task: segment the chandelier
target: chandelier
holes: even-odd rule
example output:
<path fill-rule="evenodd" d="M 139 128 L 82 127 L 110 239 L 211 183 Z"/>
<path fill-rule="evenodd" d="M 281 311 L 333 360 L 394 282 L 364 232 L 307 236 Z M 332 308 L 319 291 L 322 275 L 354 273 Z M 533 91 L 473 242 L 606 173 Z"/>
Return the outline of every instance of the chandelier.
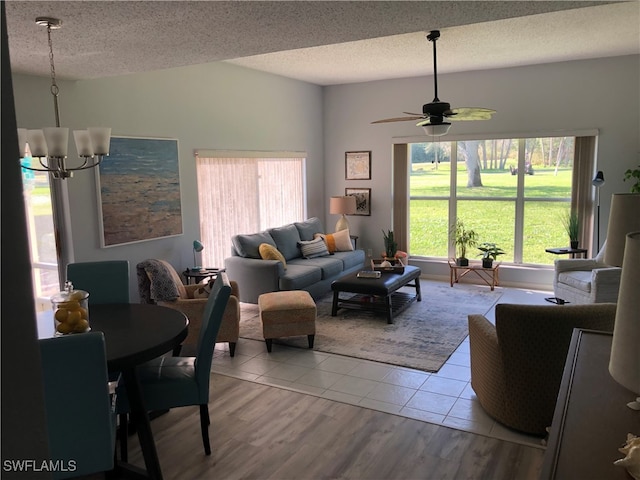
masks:
<path fill-rule="evenodd" d="M 111 128 L 101 127 L 91 127 L 86 130 L 77 130 L 73 132 L 77 153 L 83 162 L 78 166 L 68 167 L 66 163 L 68 147 L 69 129 L 60 127 L 58 98 L 59 90 L 56 79 L 51 31 L 61 28 L 63 22 L 57 18 L 43 17 L 37 17 L 36 24 L 47 28 L 51 77 L 51 86 L 50 90 L 53 97 L 56 126 L 35 130 L 29 130 L 22 128 L 18 128 L 18 135 L 20 155 L 21 160 L 26 157 L 26 147 L 28 142 L 32 157 L 38 158 L 41 168 L 33 167 L 22 164 L 22 168 L 35 171 L 43 171 L 50 172 L 54 178 L 61 179 L 72 177 L 74 171 L 97 167 L 105 156 L 109 154 Z"/>

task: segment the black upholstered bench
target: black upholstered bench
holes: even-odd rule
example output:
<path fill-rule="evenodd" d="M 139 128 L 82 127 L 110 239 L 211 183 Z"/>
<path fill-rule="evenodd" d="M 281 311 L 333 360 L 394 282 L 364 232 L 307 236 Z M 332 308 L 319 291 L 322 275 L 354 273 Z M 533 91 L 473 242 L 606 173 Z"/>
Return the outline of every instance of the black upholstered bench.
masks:
<path fill-rule="evenodd" d="M 346 308 L 377 311 L 386 313 L 388 323 L 393 323 L 393 315 L 398 313 L 409 305 L 414 300 L 421 301 L 421 294 L 419 278 L 421 273 L 420 268 L 413 266 L 406 266 L 403 273 L 395 273 L 383 272 L 380 278 L 360 278 L 354 273 L 344 276 L 333 282 L 331 286 L 333 293 L 332 316 L 336 316 L 339 308 Z M 415 296 L 397 290 L 405 286 L 415 287 Z M 340 292 L 353 293 L 357 295 L 348 298 L 340 298 Z"/>

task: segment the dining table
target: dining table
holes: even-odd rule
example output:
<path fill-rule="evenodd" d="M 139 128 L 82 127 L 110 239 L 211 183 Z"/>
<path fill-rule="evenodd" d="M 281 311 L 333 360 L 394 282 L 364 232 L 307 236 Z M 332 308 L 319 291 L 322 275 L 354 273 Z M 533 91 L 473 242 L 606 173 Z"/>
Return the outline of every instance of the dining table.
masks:
<path fill-rule="evenodd" d="M 116 463 L 115 469 L 125 477 L 162 479 L 162 473 L 149 420 L 148 412 L 145 407 L 136 367 L 141 364 L 171 351 L 186 338 L 188 331 L 188 319 L 182 312 L 166 307 L 150 304 L 98 304 L 89 306 L 89 323 L 91 331 L 101 331 L 105 337 L 107 366 L 110 372 L 120 372 L 129 401 L 131 421 L 137 431 L 146 470 L 122 461 Z M 53 312 L 49 310 L 41 313 L 37 316 L 39 338 L 49 338 L 56 335 Z"/>

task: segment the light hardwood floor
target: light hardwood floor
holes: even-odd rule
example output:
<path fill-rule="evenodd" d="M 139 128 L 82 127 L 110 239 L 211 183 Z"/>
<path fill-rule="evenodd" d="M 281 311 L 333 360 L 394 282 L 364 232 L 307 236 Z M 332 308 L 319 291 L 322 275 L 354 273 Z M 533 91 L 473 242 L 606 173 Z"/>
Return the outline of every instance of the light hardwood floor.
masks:
<path fill-rule="evenodd" d="M 542 462 L 544 450 L 474 434 L 305 394 L 213 373 L 211 386 L 210 417 L 211 456 L 204 456 L 200 432 L 198 407 L 177 408 L 151 422 L 165 479 L 275 479 L 279 480 L 296 479 L 493 479 L 537 479 Z M 143 466 L 136 439 L 133 435 L 130 439 L 130 462 Z"/>

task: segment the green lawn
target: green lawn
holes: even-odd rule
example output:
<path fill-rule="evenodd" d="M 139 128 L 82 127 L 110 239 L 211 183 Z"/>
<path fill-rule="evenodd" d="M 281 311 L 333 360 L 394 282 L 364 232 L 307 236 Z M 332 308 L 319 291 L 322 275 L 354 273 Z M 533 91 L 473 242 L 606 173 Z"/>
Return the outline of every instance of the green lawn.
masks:
<path fill-rule="evenodd" d="M 458 218 L 462 219 L 467 227 L 473 229 L 478 233 L 480 242 L 493 242 L 503 248 L 506 254 L 498 258 L 505 262 L 514 262 L 515 215 L 517 186 L 517 176 L 512 175 L 508 169 L 504 171 L 490 170 L 481 172 L 483 187 L 467 188 L 467 173 L 462 161 L 458 165 L 457 178 Z M 545 252 L 545 248 L 567 246 L 568 240 L 561 220 L 568 207 L 568 199 L 571 193 L 571 169 L 559 169 L 557 175 L 554 168 L 540 168 L 534 166 L 534 175 L 525 175 L 524 182 L 525 199 L 524 206 L 523 245 L 522 262 L 527 263 L 552 264 L 556 256 Z M 448 249 L 447 237 L 449 227 L 450 163 L 440 163 L 436 169 L 433 164 L 414 164 L 410 180 L 411 196 L 432 197 L 428 199 L 411 199 L 410 204 L 410 217 L 411 233 L 410 250 L 412 255 L 421 256 L 447 257 Z M 468 255 L 471 259 L 480 252 L 473 247 Z"/>

